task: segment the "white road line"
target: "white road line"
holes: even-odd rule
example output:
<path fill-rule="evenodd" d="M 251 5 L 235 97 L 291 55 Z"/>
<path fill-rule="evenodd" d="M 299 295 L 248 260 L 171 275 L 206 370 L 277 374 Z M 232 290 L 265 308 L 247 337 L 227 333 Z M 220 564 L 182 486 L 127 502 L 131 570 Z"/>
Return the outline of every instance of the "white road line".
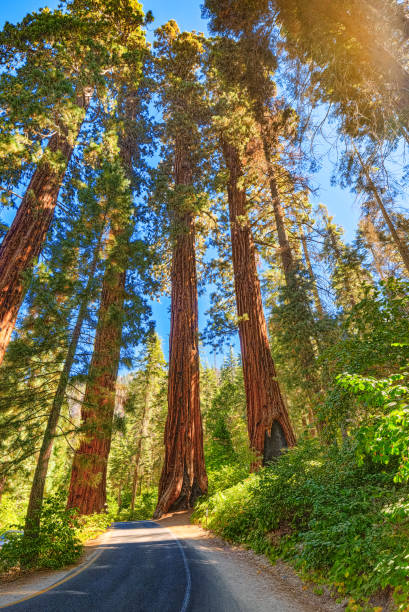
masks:
<path fill-rule="evenodd" d="M 153 521 L 148 521 L 153 523 L 169 533 L 176 542 L 178 546 L 181 553 L 184 565 L 186 577 L 186 585 L 185 594 L 180 612 L 186 612 L 190 601 L 191 592 L 192 584 L 191 578 L 191 574 L 187 559 L 183 546 L 180 541 L 171 531 L 171 530 Z"/>

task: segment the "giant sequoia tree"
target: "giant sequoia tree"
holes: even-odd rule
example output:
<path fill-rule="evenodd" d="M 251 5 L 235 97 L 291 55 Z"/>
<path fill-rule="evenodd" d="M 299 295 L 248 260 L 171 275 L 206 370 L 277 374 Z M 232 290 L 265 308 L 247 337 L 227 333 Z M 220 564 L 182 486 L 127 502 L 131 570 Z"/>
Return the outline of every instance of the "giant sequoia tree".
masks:
<path fill-rule="evenodd" d="M 161 103 L 167 117 L 166 132 L 166 142 L 173 172 L 173 188 L 169 191 L 168 208 L 171 221 L 172 258 L 171 279 L 171 320 L 169 356 L 168 416 L 165 433 L 165 459 L 159 487 L 159 497 L 155 517 L 171 510 L 190 508 L 197 498 L 207 492 L 207 479 L 204 462 L 203 439 L 199 392 L 198 307 L 195 245 L 195 217 L 201 203 L 197 190 L 200 177 L 200 127 L 203 120 L 203 91 L 196 74 L 200 56 L 203 51 L 201 38 L 194 34 L 180 32 L 175 22 L 171 21 L 157 31 L 156 47 L 160 55 L 157 60 L 161 90 Z"/>
<path fill-rule="evenodd" d="M 143 20 L 143 14 L 137 2 L 113 3 L 105 10 L 104 5 L 96 0 L 90 4 L 80 1 L 67 3 L 67 12 L 56 11 L 52 13 L 46 11 L 28 16 L 18 27 L 7 24 L 0 39 L 3 62 L 9 67 L 15 62 L 16 74 L 2 79 L 1 102 L 6 111 L 6 126 L 3 136 L 7 143 L 14 142 L 18 151 L 22 148 L 22 134 L 35 151 L 37 157 L 43 142 L 47 143 L 32 176 L 16 215 L 0 247 L 0 364 L 4 356 L 24 296 L 26 283 L 33 264 L 41 252 L 57 203 L 58 194 L 88 106 L 95 91 L 103 96 L 105 87 L 104 74 L 112 75 L 135 58 L 125 55 L 141 46 L 139 28 Z M 40 116 L 41 121 L 33 122 L 31 115 Z M 38 73 L 48 77 L 39 83 Z M 24 101 L 17 102 L 24 89 Z M 43 84 L 48 80 L 49 91 Z M 24 115 L 19 109 L 28 109 Z M 17 99 L 12 99 L 17 91 Z"/>
<path fill-rule="evenodd" d="M 144 248 L 140 241 L 132 240 L 135 218 L 132 196 L 137 194 L 142 182 L 141 174 L 135 177 L 133 163 L 142 145 L 142 134 L 140 141 L 134 139 L 139 113 L 143 107 L 139 98 L 140 92 L 131 87 L 127 90 L 121 89 L 119 111 L 123 112 L 114 123 L 114 131 L 106 133 L 112 148 L 110 155 L 107 150 L 101 161 L 101 180 L 106 186 L 105 196 L 109 203 L 109 236 L 107 241 L 105 266 L 93 352 L 81 412 L 81 437 L 74 455 L 68 501 L 68 508 L 77 508 L 81 514 L 90 514 L 103 511 L 106 501 L 107 467 L 111 444 L 117 377 L 123 338 L 124 325 L 127 318 L 126 303 L 128 295 L 126 280 L 128 268 L 137 267 L 135 260 L 136 252 Z M 137 342 L 143 330 L 142 325 L 132 340 Z M 138 320 L 138 309 L 135 303 L 134 319 Z"/>
<path fill-rule="evenodd" d="M 244 177 L 237 145 L 223 141 L 223 152 L 226 165 L 229 172 L 229 178 L 227 186 L 228 194 L 237 313 L 239 318 L 239 330 L 243 369 L 247 401 L 247 416 L 250 444 L 257 453 L 262 456 L 264 464 L 278 455 L 284 446 L 292 446 L 295 442 L 294 434 L 280 389 L 275 368 L 270 349 L 262 301 L 260 285 L 257 272 L 256 253 L 248 215 L 245 189 L 239 184 Z"/>

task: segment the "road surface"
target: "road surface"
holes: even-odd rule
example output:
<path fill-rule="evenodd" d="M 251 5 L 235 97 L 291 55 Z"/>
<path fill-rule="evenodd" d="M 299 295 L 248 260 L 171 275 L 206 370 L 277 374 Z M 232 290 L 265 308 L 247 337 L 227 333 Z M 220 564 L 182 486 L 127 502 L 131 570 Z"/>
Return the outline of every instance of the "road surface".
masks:
<path fill-rule="evenodd" d="M 168 529 L 152 521 L 115 523 L 107 538 L 88 562 L 70 573 L 57 585 L 34 597 L 4 607 L 11 612 L 304 612 L 318 609 L 302 603 L 287 594 L 274 591 L 274 586 L 267 584 L 257 575 L 259 571 L 225 558 L 221 553 L 207 550 L 199 540 L 179 539 Z"/>

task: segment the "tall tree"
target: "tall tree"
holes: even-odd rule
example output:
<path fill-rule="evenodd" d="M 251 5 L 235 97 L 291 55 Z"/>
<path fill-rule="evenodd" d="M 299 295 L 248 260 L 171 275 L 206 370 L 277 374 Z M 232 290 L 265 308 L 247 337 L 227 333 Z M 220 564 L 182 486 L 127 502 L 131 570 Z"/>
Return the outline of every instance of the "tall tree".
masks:
<path fill-rule="evenodd" d="M 223 153 L 229 176 L 227 187 L 228 194 L 237 313 L 239 318 L 239 331 L 247 404 L 248 428 L 251 448 L 262 456 L 264 464 L 280 453 L 282 446 L 291 446 L 296 442 L 286 407 L 280 389 L 268 339 L 267 330 L 263 309 L 260 285 L 257 272 L 256 253 L 247 211 L 245 188 L 239 185 L 243 177 L 241 160 L 236 145 L 223 140 Z"/>
<path fill-rule="evenodd" d="M 80 339 L 83 326 L 86 320 L 89 304 L 95 292 L 95 279 L 101 256 L 101 248 L 104 237 L 107 211 L 103 211 L 97 223 L 96 231 L 97 237 L 89 267 L 88 277 L 85 286 L 78 299 L 78 310 L 73 331 L 67 347 L 66 355 L 52 402 L 47 421 L 40 450 L 38 456 L 35 470 L 32 482 L 24 529 L 25 537 L 37 537 L 40 529 L 40 521 L 47 475 L 62 408 L 64 403 L 71 373 Z"/>
<path fill-rule="evenodd" d="M 128 402 L 141 404 L 140 417 L 138 421 L 138 430 L 134 429 L 133 434 L 136 438 L 136 445 L 135 452 L 132 458 L 132 481 L 130 513 L 133 515 L 138 485 L 141 489 L 142 479 L 146 468 L 151 469 L 148 463 L 155 463 L 152 451 L 153 443 L 148 439 L 153 437 L 154 428 L 153 421 L 162 415 L 153 414 L 160 399 L 165 373 L 164 369 L 165 363 L 160 340 L 157 334 L 151 333 L 147 340 L 143 367 L 136 377 L 135 386 L 131 391 L 132 399 L 128 397 Z"/>
<path fill-rule="evenodd" d="M 207 492 L 207 479 L 204 461 L 202 422 L 200 410 L 199 384 L 198 318 L 197 278 L 195 248 L 195 215 L 201 204 L 200 196 L 197 192 L 197 184 L 200 177 L 200 127 L 203 120 L 203 90 L 197 76 L 200 55 L 203 51 L 203 42 L 200 36 L 190 33 L 180 33 L 178 26 L 173 20 L 158 30 L 155 45 L 160 55 L 157 60 L 162 109 L 167 114 L 166 139 L 173 169 L 173 189 L 170 195 L 169 212 L 171 219 L 172 260 L 171 277 L 171 323 L 169 349 L 168 415 L 165 432 L 165 459 L 159 487 L 158 504 L 155 513 L 156 518 L 167 511 L 190 508 L 198 497 Z"/>
<path fill-rule="evenodd" d="M 124 266 L 124 229 L 111 228 L 109 244 L 110 251 L 105 268 L 94 348 L 89 373 L 89 380 L 86 387 L 81 414 L 83 432 L 79 446 L 75 451 L 71 475 L 71 480 L 67 506 L 71 508 L 77 508 L 81 514 L 90 514 L 103 511 L 106 501 L 106 485 L 107 465 L 111 441 L 112 425 L 115 403 L 115 391 L 121 348 L 125 291 L 126 263 Z"/>
<path fill-rule="evenodd" d="M 35 115 L 43 116 L 48 112 L 52 118 L 43 119 L 46 134 L 36 135 L 37 145 L 47 141 L 45 149 L 33 173 L 17 213 L 0 247 L 0 364 L 9 342 L 24 295 L 29 273 L 34 262 L 41 252 L 56 207 L 58 194 L 88 106 L 94 91 L 103 92 L 105 75 L 112 75 L 120 65 L 129 63 L 129 50 L 140 47 L 139 37 L 135 35 L 144 19 L 139 3 L 129 0 L 124 4 L 117 1 L 106 7 L 97 0 L 90 3 L 76 0 L 67 2 L 67 13 L 60 10 L 52 12 L 46 11 L 30 15 L 18 27 L 7 24 L 0 39 L 3 62 L 16 63 L 16 75 L 2 82 L 7 91 L 2 91 L 5 108 L 16 122 L 16 100 L 11 105 L 9 91 L 12 85 L 21 93 L 28 74 L 29 98 Z M 17 118 L 15 131 L 32 132 L 31 109 L 29 115 Z M 53 83 L 50 94 L 44 87 L 39 75 Z M 21 107 L 26 108 L 26 103 L 22 102 Z"/>

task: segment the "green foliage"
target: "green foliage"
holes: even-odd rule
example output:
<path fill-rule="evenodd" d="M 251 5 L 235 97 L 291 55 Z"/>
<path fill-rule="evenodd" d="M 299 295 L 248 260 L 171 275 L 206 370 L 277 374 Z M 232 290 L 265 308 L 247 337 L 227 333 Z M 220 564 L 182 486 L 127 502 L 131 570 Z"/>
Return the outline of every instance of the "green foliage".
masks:
<path fill-rule="evenodd" d="M 2 548 L 0 552 L 0 566 L 3 571 L 19 566 L 56 569 L 75 562 L 80 556 L 82 549 L 77 533 L 79 524 L 74 511 L 65 509 L 65 501 L 62 496 L 57 494 L 46 499 L 42 507 L 40 532 L 38 536 L 33 538 L 27 537 L 22 534 L 16 534 Z"/>
<path fill-rule="evenodd" d="M 248 447 L 248 441 L 246 415 L 246 403 L 242 367 L 232 351 L 218 373 L 208 368 L 202 377 L 206 382 L 207 386 L 202 390 L 202 410 L 204 422 L 205 438 L 205 452 L 208 481 L 208 494 L 210 495 L 228 488 L 240 481 L 248 475 L 250 466 L 254 459 L 254 455 Z"/>
<path fill-rule="evenodd" d="M 129 509 L 122 512 L 121 516 L 126 520 L 144 520 L 151 519 L 157 504 L 158 499 L 157 488 L 151 488 L 151 489 L 144 491 L 138 496 L 136 498 L 134 511 L 129 513 Z"/>
<path fill-rule="evenodd" d="M 115 517 L 115 512 L 110 509 L 107 513 L 88 515 L 81 516 L 77 518 L 77 522 L 76 535 L 81 543 L 84 543 L 89 540 L 94 538 L 103 533 L 108 529 Z"/>
<path fill-rule="evenodd" d="M 391 466 L 395 471 L 394 482 L 409 481 L 409 454 L 408 450 L 409 428 L 409 406 L 408 402 L 409 394 L 409 388 L 401 383 L 407 378 L 407 373 L 401 373 L 379 380 L 357 375 L 345 374 L 338 377 L 338 383 L 345 389 L 349 390 L 363 401 L 371 411 L 357 433 L 358 446 L 357 450 L 361 464 L 368 457 L 375 463 Z"/>
<path fill-rule="evenodd" d="M 337 428 L 341 427 L 345 429 L 353 428 L 370 418 L 384 415 L 386 403 L 396 400 L 395 394 L 402 394 L 404 390 L 397 387 L 401 374 L 395 374 L 409 362 L 409 352 L 407 322 L 407 312 L 409 297 L 408 282 L 391 279 L 384 283 L 380 283 L 378 288 L 366 286 L 364 298 L 347 312 L 340 326 L 338 339 L 322 351 L 319 362 L 325 370 L 327 379 L 326 397 L 321 407 L 321 417 L 325 423 L 325 433 L 330 439 L 336 436 Z M 337 377 L 342 375 L 343 384 L 338 384 Z"/>
<path fill-rule="evenodd" d="M 406 486 L 394 483 L 394 471 L 379 472 L 371 463 L 363 465 L 358 462 L 354 445 L 337 448 L 324 449 L 318 441 L 304 441 L 284 455 L 274 464 L 225 491 L 217 493 L 197 506 L 193 520 L 207 523 L 209 528 L 230 541 L 254 548 L 258 552 L 266 553 L 273 560 L 280 557 L 288 561 L 301 571 L 311 573 L 317 580 L 330 583 L 341 594 L 349 594 L 364 601 L 380 589 L 392 587 L 408 595 L 407 576 L 409 569 L 408 508 L 409 492 Z M 210 514 L 206 520 L 206 508 Z"/>

